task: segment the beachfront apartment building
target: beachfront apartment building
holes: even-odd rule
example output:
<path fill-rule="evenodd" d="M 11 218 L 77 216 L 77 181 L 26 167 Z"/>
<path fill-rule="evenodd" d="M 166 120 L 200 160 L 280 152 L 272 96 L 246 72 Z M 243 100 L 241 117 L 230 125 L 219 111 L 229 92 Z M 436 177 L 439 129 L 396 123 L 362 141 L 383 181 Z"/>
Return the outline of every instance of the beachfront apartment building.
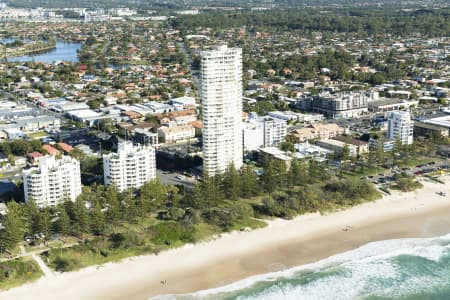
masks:
<path fill-rule="evenodd" d="M 131 142 L 119 142 L 117 152 L 103 155 L 104 173 L 104 181 L 105 185 L 115 184 L 119 191 L 123 191 L 129 188 L 139 188 L 146 182 L 155 178 L 156 178 L 156 162 L 155 151 L 152 146 L 144 145 L 135 145 Z"/>
<path fill-rule="evenodd" d="M 387 138 L 393 140 L 399 140 L 402 145 L 411 145 L 413 142 L 413 136 L 414 122 L 411 118 L 410 113 L 406 111 L 395 111 L 390 113 L 388 120 L 388 127 Z"/>
<path fill-rule="evenodd" d="M 77 197 L 81 194 L 81 181 L 80 164 L 78 160 L 69 156 L 63 156 L 59 159 L 50 155 L 40 157 L 38 166 L 23 170 L 23 178 L 25 201 L 27 202 L 33 199 L 39 207 L 55 206 L 63 201 L 68 200 L 75 201 Z"/>
<path fill-rule="evenodd" d="M 242 118 L 242 49 L 238 48 L 229 48 L 225 45 L 213 47 L 213 50 L 201 51 L 201 83 L 200 92 L 202 108 L 203 138 L 203 168 L 206 173 L 210 175 L 214 175 L 218 173 L 224 172 L 231 163 L 238 169 L 243 165 Z"/>

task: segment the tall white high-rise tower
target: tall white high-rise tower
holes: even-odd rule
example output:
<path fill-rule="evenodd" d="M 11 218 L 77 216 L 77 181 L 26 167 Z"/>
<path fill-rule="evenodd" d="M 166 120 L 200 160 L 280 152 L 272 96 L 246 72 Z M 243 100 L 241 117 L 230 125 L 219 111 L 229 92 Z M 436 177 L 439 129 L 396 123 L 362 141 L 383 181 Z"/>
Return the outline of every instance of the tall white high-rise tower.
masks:
<path fill-rule="evenodd" d="M 243 163 L 242 118 L 242 49 L 238 48 L 228 48 L 225 44 L 208 51 L 202 51 L 201 56 L 201 88 L 200 92 L 202 104 L 203 138 L 203 167 L 207 174 L 211 176 L 225 171 L 232 162 L 238 170 Z"/>

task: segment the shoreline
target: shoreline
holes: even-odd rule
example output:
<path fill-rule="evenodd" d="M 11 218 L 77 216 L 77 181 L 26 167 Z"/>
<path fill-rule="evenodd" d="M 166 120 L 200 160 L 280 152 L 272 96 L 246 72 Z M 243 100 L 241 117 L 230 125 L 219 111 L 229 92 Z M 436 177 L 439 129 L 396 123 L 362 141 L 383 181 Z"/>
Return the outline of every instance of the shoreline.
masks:
<path fill-rule="evenodd" d="M 129 258 L 117 263 L 110 263 L 100 266 L 93 266 L 74 272 L 59 274 L 53 277 L 45 277 L 35 282 L 0 293 L 0 299 L 29 299 L 31 293 L 37 298 L 49 300 L 58 299 L 148 299 L 156 295 L 186 293 L 223 286 L 245 278 L 314 262 L 336 254 L 354 249 L 370 242 L 400 238 L 419 238 L 443 235 L 450 232 L 450 197 L 438 196 L 437 191 L 445 191 L 450 195 L 450 175 L 440 177 L 446 184 L 441 184 L 422 180 L 424 188 L 412 192 L 404 193 L 395 191 L 379 200 L 367 203 L 344 210 L 321 215 L 317 213 L 299 216 L 292 220 L 270 220 L 267 227 L 247 232 L 235 232 L 223 235 L 213 241 L 200 243 L 166 251 L 156 255 L 149 255 Z M 165 279 L 168 284 L 161 284 Z"/>
<path fill-rule="evenodd" d="M 56 45 L 52 45 L 54 46 L 50 46 L 38 49 L 20 52 L 21 53 L 14 53 L 5 57 L 7 59 L 12 59 L 25 56 L 36 56 L 41 54 L 45 54 L 50 52 L 55 49 L 56 49 Z"/>

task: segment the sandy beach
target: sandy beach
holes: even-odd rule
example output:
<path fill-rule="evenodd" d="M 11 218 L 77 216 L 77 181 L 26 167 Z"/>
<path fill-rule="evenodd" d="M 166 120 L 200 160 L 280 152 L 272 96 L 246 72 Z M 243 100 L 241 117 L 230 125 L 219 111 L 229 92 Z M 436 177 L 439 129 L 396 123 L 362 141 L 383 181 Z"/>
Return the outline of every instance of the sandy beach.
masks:
<path fill-rule="evenodd" d="M 184 293 L 220 286 L 254 275 L 269 272 L 316 261 L 338 253 L 350 250 L 369 242 L 397 238 L 439 236 L 450 232 L 450 176 L 440 178 L 445 181 L 445 185 L 424 180 L 424 189 L 408 193 L 395 192 L 377 201 L 326 215 L 308 214 L 289 221 L 283 220 L 270 221 L 268 227 L 249 232 L 237 232 L 224 235 L 214 241 L 193 245 L 189 245 L 159 254 L 131 258 L 118 263 L 111 263 L 98 267 L 91 267 L 75 272 L 47 276 L 33 283 L 0 293 L 0 300 L 31 299 L 60 300 L 85 299 L 146 299 L 161 294 Z M 447 192 L 447 197 L 438 195 L 439 190 Z M 161 284 L 161 280 L 166 280 L 166 284 Z"/>

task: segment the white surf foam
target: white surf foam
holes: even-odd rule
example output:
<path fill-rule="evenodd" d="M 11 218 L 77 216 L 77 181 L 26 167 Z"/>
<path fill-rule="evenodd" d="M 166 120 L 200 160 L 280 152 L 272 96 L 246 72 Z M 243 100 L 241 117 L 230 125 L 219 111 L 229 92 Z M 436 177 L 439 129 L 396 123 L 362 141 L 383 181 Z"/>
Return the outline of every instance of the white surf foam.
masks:
<path fill-rule="evenodd" d="M 323 260 L 313 263 L 295 267 L 287 270 L 268 273 L 247 278 L 225 286 L 184 295 L 164 295 L 152 298 L 154 300 L 170 300 L 179 298 L 186 299 L 213 299 L 215 295 L 237 291 L 248 288 L 258 283 L 265 282 L 272 282 L 282 279 L 288 279 L 294 277 L 297 272 L 310 270 L 318 271 L 335 266 L 343 268 L 346 273 L 326 276 L 305 285 L 294 286 L 286 284 L 284 286 L 274 285 L 264 291 L 264 295 L 258 295 L 258 299 L 299 299 L 330 299 L 343 300 L 356 298 L 367 289 L 367 280 L 380 276 L 386 280 L 396 280 L 397 272 L 395 265 L 390 262 L 389 258 L 396 257 L 400 255 L 409 255 L 421 257 L 437 262 L 442 256 L 447 254 L 450 249 L 450 234 L 440 237 L 420 239 L 400 239 L 372 242 L 354 250 L 335 255 Z M 413 278 L 407 286 L 414 286 Z M 400 293 L 400 290 L 394 291 L 385 291 L 392 293 Z M 371 286 L 372 291 L 378 287 Z"/>

